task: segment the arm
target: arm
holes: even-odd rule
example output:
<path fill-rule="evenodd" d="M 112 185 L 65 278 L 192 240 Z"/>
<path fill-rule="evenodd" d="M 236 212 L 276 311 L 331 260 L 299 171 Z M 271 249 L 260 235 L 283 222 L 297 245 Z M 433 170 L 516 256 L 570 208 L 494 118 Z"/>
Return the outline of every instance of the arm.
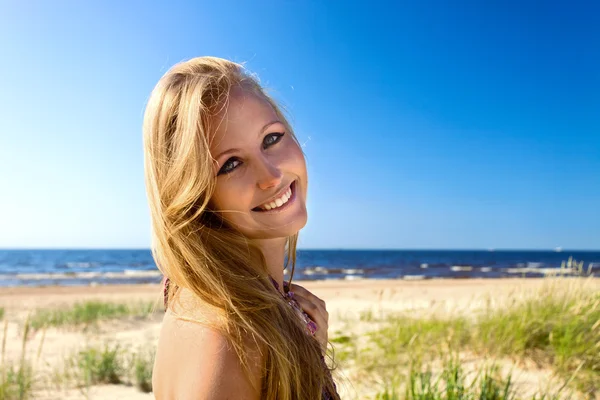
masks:
<path fill-rule="evenodd" d="M 196 323 L 177 319 L 171 312 L 166 312 L 162 327 L 153 372 L 153 391 L 157 400 L 205 400 L 222 400 L 229 399 L 256 400 L 260 399 L 261 378 L 260 359 L 255 356 L 248 359 L 251 364 L 251 378 L 247 377 L 235 352 L 222 334 L 215 330 Z"/>

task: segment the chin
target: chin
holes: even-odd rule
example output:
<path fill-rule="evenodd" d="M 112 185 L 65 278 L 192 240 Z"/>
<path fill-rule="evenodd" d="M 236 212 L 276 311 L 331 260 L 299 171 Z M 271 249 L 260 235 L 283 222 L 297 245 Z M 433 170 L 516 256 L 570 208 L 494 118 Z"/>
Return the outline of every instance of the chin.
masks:
<path fill-rule="evenodd" d="M 283 235 L 283 236 L 287 237 L 288 236 L 292 236 L 296 234 L 302 229 L 306 226 L 307 221 L 307 217 L 305 213 L 305 217 L 298 220 L 298 221 L 294 223 L 294 224 L 290 229 L 286 230 L 288 232 Z"/>
<path fill-rule="evenodd" d="M 281 228 L 265 229 L 258 229 L 252 232 L 243 232 L 246 236 L 252 239 L 269 239 L 282 238 L 292 236 L 296 234 L 303 228 L 304 228 L 307 222 L 307 216 L 305 212 L 304 215 L 297 218 L 291 223 L 286 226 Z"/>

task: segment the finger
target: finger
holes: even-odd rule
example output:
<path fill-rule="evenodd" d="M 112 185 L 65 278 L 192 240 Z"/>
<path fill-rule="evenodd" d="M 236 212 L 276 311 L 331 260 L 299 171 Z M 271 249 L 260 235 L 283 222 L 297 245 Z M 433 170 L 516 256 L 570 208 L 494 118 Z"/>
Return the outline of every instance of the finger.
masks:
<path fill-rule="evenodd" d="M 322 320 L 328 321 L 329 315 L 325 307 L 325 303 L 317 302 L 309 298 L 305 297 L 305 295 L 294 292 L 294 297 L 298 302 L 303 309 L 308 314 L 312 316 L 318 315 L 324 319 Z"/>
<path fill-rule="evenodd" d="M 293 292 L 298 293 L 301 295 L 320 305 L 325 309 L 326 309 L 326 305 L 325 301 L 324 301 L 302 286 L 293 283 L 291 284 L 290 285 L 290 290 L 295 291 Z"/>
<path fill-rule="evenodd" d="M 295 294 L 294 297 L 300 306 L 307 315 L 316 323 L 318 327 L 322 327 L 327 326 L 328 320 L 328 316 L 327 312 L 311 301 L 305 298 L 304 296 Z"/>
<path fill-rule="evenodd" d="M 299 304 L 303 310 L 309 314 L 320 314 L 322 311 L 320 307 L 312 301 L 307 298 L 303 295 L 294 292 L 294 298 Z"/>
<path fill-rule="evenodd" d="M 327 312 L 323 313 L 318 306 L 317 306 L 309 300 L 300 295 L 297 296 L 293 295 L 299 305 L 313 322 L 316 326 L 316 330 L 314 333 L 311 329 L 311 332 L 321 345 L 323 353 L 325 353 L 327 348 L 328 334 L 328 317 Z"/>

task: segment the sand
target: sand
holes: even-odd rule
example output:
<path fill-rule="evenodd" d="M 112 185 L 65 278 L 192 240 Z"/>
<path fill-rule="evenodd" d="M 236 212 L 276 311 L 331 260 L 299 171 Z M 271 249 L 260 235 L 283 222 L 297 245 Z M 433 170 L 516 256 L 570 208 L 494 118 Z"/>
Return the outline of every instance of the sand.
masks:
<path fill-rule="evenodd" d="M 356 320 L 351 329 L 359 333 L 372 329 L 372 322 L 358 322 L 361 312 L 368 311 L 381 314 L 400 311 L 411 313 L 416 316 L 434 313 L 464 313 L 468 315 L 485 305 L 500 306 L 518 293 L 527 293 L 541 287 L 547 279 L 513 279 L 428 280 L 420 281 L 385 280 L 317 281 L 296 282 L 326 301 L 330 317 L 329 332 L 331 337 L 348 328 L 347 320 Z M 0 306 L 5 308 L 5 319 L 9 320 L 6 347 L 6 359 L 17 361 L 21 353 L 23 321 L 29 311 L 39 308 L 56 308 L 87 300 L 97 300 L 118 302 L 155 301 L 160 305 L 161 289 L 159 285 L 105 285 L 92 287 L 0 288 Z M 87 343 L 104 343 L 108 341 L 117 341 L 130 350 L 155 346 L 160 330 L 162 313 L 158 312 L 149 318 L 130 318 L 103 322 L 98 329 L 85 332 L 81 329 L 51 328 L 46 331 L 41 353 L 36 365 L 40 371 L 46 371 L 37 379 L 53 382 L 52 371 L 66 356 Z M 92 387 L 87 393 L 77 390 L 45 390 L 36 393 L 36 398 L 53 399 L 151 399 L 153 394 L 143 394 L 133 387 L 122 385 L 101 385 Z M 550 377 L 548 370 L 522 370 L 521 383 L 534 387 Z M 348 381 L 340 385 L 345 399 L 365 398 L 366 393 L 360 385 Z M 27 358 L 36 360 L 42 334 L 36 331 L 27 341 Z M 588 283 L 600 291 L 600 280 L 596 279 Z M 346 371 L 345 376 L 351 378 L 353 371 Z"/>

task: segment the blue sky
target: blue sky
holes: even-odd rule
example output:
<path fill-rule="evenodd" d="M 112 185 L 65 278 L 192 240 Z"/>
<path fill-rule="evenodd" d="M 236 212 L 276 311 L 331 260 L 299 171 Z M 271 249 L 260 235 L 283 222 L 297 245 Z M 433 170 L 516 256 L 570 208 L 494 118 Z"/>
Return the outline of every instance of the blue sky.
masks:
<path fill-rule="evenodd" d="M 403 5 L 343 2 L 127 2 L 7 2 L 0 4 L 0 247 L 67 248 L 149 248 L 150 226 L 143 181 L 141 123 L 145 101 L 160 76 L 174 63 L 200 55 L 214 55 L 245 63 L 287 108 L 300 140 L 305 143 L 309 171 L 309 222 L 301 234 L 301 248 L 340 248 L 549 249 L 559 246 L 570 249 L 600 249 L 600 26 L 600 6 L 587 2 L 407 2 Z"/>

